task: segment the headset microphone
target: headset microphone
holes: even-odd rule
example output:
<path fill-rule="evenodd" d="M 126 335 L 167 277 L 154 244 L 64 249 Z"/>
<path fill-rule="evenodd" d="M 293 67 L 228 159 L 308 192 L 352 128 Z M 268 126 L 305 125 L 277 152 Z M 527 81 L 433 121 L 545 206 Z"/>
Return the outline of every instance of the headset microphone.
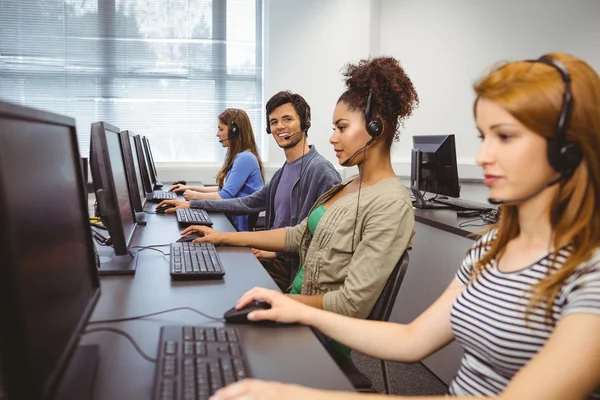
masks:
<path fill-rule="evenodd" d="M 376 138 L 377 137 L 372 137 L 366 144 L 354 153 L 347 159 L 340 164 L 343 166 L 347 166 L 354 157 L 362 151 L 366 149 Z"/>
<path fill-rule="evenodd" d="M 284 139 L 288 140 L 294 136 L 299 134 L 305 132 L 304 130 L 299 130 L 301 131 L 298 131 L 289 135 L 289 136 L 284 137 Z"/>
<path fill-rule="evenodd" d="M 500 199 L 488 198 L 488 203 L 495 205 L 500 205 L 508 203 L 517 203 L 525 201 L 530 199 L 536 196 L 542 192 L 546 189 L 556 184 L 566 176 L 564 173 L 560 173 L 558 177 L 555 178 L 531 194 L 520 198 L 506 199 Z"/>
<path fill-rule="evenodd" d="M 217 140 L 220 142 L 218 143 L 222 143 L 226 141 L 229 141 L 229 138 L 224 138 L 226 139 L 221 139 Z"/>

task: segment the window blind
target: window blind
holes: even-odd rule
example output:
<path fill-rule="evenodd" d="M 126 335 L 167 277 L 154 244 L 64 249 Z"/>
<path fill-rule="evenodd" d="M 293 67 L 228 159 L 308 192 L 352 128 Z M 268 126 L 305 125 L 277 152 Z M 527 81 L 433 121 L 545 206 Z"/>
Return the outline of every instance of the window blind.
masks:
<path fill-rule="evenodd" d="M 228 107 L 242 108 L 248 113 L 253 126 L 257 144 L 261 146 L 264 130 L 262 103 L 262 0 L 0 0 L 0 99 L 69 116 L 76 118 L 81 155 L 88 155 L 89 149 L 90 123 L 101 120 L 148 137 L 152 143 L 155 162 L 222 162 L 225 152 L 216 138 L 217 116 Z"/>

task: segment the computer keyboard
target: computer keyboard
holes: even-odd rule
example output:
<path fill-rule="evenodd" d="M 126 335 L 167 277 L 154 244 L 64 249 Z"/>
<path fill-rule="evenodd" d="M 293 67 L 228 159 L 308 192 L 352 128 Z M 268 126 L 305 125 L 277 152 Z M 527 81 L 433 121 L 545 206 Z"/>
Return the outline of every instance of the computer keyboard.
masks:
<path fill-rule="evenodd" d="M 170 254 L 170 273 L 173 278 L 180 279 L 219 279 L 225 274 L 219 257 L 213 244 L 207 243 L 179 242 L 171 243 Z"/>
<path fill-rule="evenodd" d="M 157 366 L 155 374 L 154 391 L 154 400 L 168 400 L 183 399 L 206 400 L 220 388 L 249 376 L 241 342 L 241 336 L 237 329 L 233 328 L 200 326 L 162 326 L 160 335 Z"/>
<path fill-rule="evenodd" d="M 491 205 L 486 205 L 469 201 L 467 200 L 456 198 L 449 197 L 445 198 L 437 198 L 430 200 L 433 202 L 450 206 L 453 208 L 463 210 L 481 210 L 494 209 L 498 207 Z"/>
<path fill-rule="evenodd" d="M 212 221 L 205 210 L 201 209 L 176 209 L 176 214 L 178 223 L 189 225 L 193 225 L 194 224 L 199 225 L 203 225 L 212 226 L 213 222 Z"/>
<path fill-rule="evenodd" d="M 147 201 L 158 202 L 165 200 L 174 200 L 178 199 L 176 193 L 172 192 L 164 191 L 155 191 L 147 194 Z"/>

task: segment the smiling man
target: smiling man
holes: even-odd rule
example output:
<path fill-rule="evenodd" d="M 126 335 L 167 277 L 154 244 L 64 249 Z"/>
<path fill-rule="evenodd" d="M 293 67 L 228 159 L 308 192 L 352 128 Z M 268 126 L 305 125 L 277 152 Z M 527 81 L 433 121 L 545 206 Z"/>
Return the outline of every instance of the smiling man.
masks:
<path fill-rule="evenodd" d="M 306 218 L 311 208 L 319 197 L 341 181 L 340 175 L 331 163 L 318 153 L 314 145 L 308 145 L 307 139 L 311 116 L 310 107 L 302 96 L 283 90 L 270 98 L 266 105 L 267 133 L 271 134 L 280 148 L 285 152 L 286 162 L 274 175 L 270 182 L 260 190 L 246 197 L 223 200 L 194 200 L 190 201 L 168 200 L 161 203 L 175 205 L 179 208 L 201 208 L 207 211 L 243 215 L 265 211 L 265 230 L 295 226 Z M 278 285 L 283 290 L 288 288 L 299 269 L 299 257 L 295 254 L 276 253 L 253 248 L 253 252 Z M 175 212 L 174 208 L 166 212 Z"/>

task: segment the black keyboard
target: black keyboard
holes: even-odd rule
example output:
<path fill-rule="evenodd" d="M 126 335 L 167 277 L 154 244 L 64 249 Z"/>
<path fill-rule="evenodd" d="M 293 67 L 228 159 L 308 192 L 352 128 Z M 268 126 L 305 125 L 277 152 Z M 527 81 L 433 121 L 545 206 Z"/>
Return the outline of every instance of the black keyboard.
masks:
<path fill-rule="evenodd" d="M 168 400 L 183 399 L 206 400 L 220 388 L 249 376 L 238 330 L 234 328 L 199 326 L 162 326 L 161 331 L 158 352 L 157 368 L 155 373 L 154 392 L 153 400 Z"/>
<path fill-rule="evenodd" d="M 430 200 L 433 202 L 450 206 L 457 209 L 464 210 L 485 210 L 495 208 L 498 206 L 490 205 L 486 205 L 457 198 L 448 197 L 449 198 L 442 199 L 438 198 Z"/>
<path fill-rule="evenodd" d="M 147 201 L 158 202 L 165 200 L 174 200 L 178 199 L 176 193 L 172 192 L 164 191 L 155 191 L 147 194 Z"/>
<path fill-rule="evenodd" d="M 213 244 L 207 243 L 179 242 L 177 243 L 171 243 L 170 254 L 170 273 L 173 278 L 184 279 L 219 279 L 225 274 L 219 257 Z"/>
<path fill-rule="evenodd" d="M 205 210 L 201 209 L 192 209 L 187 208 L 183 209 L 176 209 L 176 214 L 178 223 L 189 225 L 203 225 L 212 226 L 213 222 L 212 221 Z"/>

